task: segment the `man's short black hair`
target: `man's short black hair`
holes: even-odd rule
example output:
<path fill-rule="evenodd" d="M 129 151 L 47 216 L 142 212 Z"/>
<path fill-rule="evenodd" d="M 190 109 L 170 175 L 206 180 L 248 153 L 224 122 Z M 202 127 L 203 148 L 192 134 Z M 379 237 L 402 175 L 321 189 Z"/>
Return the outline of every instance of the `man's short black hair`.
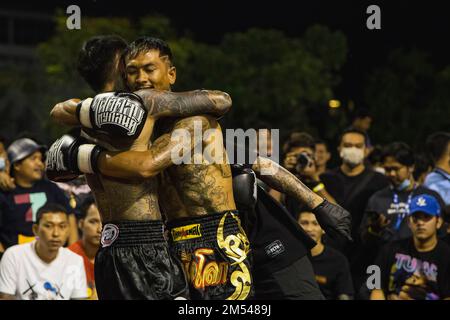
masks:
<path fill-rule="evenodd" d="M 173 65 L 173 55 L 171 50 L 168 44 L 163 40 L 158 38 L 145 36 L 146 37 L 141 37 L 130 43 L 123 55 L 126 59 L 132 59 L 144 52 L 151 50 L 159 50 L 159 56 L 167 56 L 170 64 Z"/>
<path fill-rule="evenodd" d="M 343 136 L 350 133 L 354 133 L 362 135 L 364 138 L 365 145 L 367 145 L 367 138 L 366 133 L 360 130 L 353 127 L 349 127 L 351 128 L 348 128 L 343 131 L 342 132 L 339 137 L 339 145 L 342 141 Z"/>
<path fill-rule="evenodd" d="M 111 75 L 111 71 L 115 70 L 114 65 L 115 59 L 118 54 L 122 55 L 127 46 L 126 40 L 116 35 L 100 35 L 91 38 L 84 43 L 78 55 L 77 68 L 79 73 L 95 92 L 101 91 L 107 81 L 110 80 Z"/>
<path fill-rule="evenodd" d="M 372 166 L 376 165 L 382 162 L 383 150 L 385 149 L 380 145 L 375 145 L 370 153 L 367 157 L 367 159 Z"/>
<path fill-rule="evenodd" d="M 301 147 L 308 148 L 312 149 L 314 152 L 315 148 L 315 139 L 309 134 L 305 132 L 292 132 L 288 140 L 284 145 L 283 147 L 283 151 L 284 153 L 288 153 L 293 148 Z"/>
<path fill-rule="evenodd" d="M 369 109 L 362 107 L 360 108 L 356 108 L 352 114 L 352 121 L 356 120 L 357 119 L 363 119 L 367 117 L 372 118 L 372 114 L 370 113 Z"/>
<path fill-rule="evenodd" d="M 2 143 L 6 149 L 7 146 L 7 143 L 5 138 L 1 135 L 0 136 L 0 143 Z"/>
<path fill-rule="evenodd" d="M 432 160 L 430 158 L 427 154 L 423 153 L 420 153 L 415 155 L 415 165 L 413 175 L 414 179 L 417 181 L 422 174 L 425 173 L 430 170 L 433 166 Z"/>
<path fill-rule="evenodd" d="M 92 204 L 96 204 L 94 197 L 92 195 L 88 195 L 83 201 L 80 207 L 80 219 L 85 219 L 87 215 L 88 211 Z"/>
<path fill-rule="evenodd" d="M 406 166 L 410 166 L 414 165 L 415 161 L 415 156 L 413 150 L 406 143 L 402 142 L 394 142 L 387 145 L 383 150 L 381 160 L 384 162 L 387 157 L 392 157 L 398 162 Z"/>
<path fill-rule="evenodd" d="M 448 145 L 450 142 L 450 133 L 448 132 L 436 132 L 427 137 L 426 142 L 426 148 L 431 158 L 434 162 L 435 163 L 443 156 L 447 149 Z"/>
<path fill-rule="evenodd" d="M 68 217 L 68 213 L 65 207 L 59 204 L 55 203 L 48 202 L 37 211 L 36 218 L 36 224 L 40 224 L 39 223 L 43 215 L 47 213 L 63 213 L 67 215 Z"/>
<path fill-rule="evenodd" d="M 328 151 L 328 144 L 325 140 L 318 138 L 316 138 L 314 142 L 316 144 L 314 145 L 322 144 L 326 146 L 326 147 Z"/>

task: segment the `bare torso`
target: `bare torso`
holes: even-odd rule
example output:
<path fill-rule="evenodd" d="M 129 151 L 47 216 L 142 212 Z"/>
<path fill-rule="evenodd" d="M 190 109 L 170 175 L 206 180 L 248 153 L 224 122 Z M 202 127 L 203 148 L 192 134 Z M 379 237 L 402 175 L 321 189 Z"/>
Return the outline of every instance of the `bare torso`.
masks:
<path fill-rule="evenodd" d="M 215 131 L 207 141 L 203 140 L 202 147 L 202 152 L 209 146 L 215 143 L 216 151 L 222 153 L 223 163 L 216 163 L 208 164 L 202 156 L 202 164 L 188 164 L 174 165 L 165 170 L 161 177 L 160 200 L 161 206 L 168 221 L 184 217 L 192 217 L 205 215 L 211 213 L 236 209 L 232 188 L 232 179 L 231 170 L 227 160 L 227 155 L 224 147 L 221 128 L 217 121 L 213 117 L 207 116 L 201 117 L 208 122 L 208 126 Z"/>
<path fill-rule="evenodd" d="M 158 182 L 156 178 L 150 178 L 143 181 L 133 181 L 111 178 L 98 174 L 96 175 L 86 175 L 87 182 L 94 194 L 101 216 L 103 222 L 126 220 L 161 220 L 161 215 L 158 203 L 157 188 Z M 153 130 L 154 120 L 148 120 L 139 138 L 133 141 L 111 139 L 104 135 L 90 131 L 85 135 L 88 139 L 113 151 L 121 150 L 127 150 L 142 151 L 147 150 L 150 137 Z"/>

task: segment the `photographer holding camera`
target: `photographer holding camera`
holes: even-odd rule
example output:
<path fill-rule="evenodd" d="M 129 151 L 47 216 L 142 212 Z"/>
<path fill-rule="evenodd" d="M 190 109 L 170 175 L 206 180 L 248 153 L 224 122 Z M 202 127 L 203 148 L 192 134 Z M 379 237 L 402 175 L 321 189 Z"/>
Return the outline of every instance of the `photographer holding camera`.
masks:
<path fill-rule="evenodd" d="M 291 134 L 290 138 L 284 145 L 283 150 L 286 154 L 283 165 L 287 169 L 297 176 L 304 184 L 319 195 L 331 202 L 337 204 L 339 203 L 339 189 L 340 191 L 339 182 L 340 181 L 329 179 L 329 174 L 325 173 L 319 175 L 315 161 L 315 141 L 312 136 L 304 132 L 295 132 Z M 300 208 L 298 203 L 292 199 L 286 198 L 284 202 L 289 211 L 294 215 L 298 213 Z"/>

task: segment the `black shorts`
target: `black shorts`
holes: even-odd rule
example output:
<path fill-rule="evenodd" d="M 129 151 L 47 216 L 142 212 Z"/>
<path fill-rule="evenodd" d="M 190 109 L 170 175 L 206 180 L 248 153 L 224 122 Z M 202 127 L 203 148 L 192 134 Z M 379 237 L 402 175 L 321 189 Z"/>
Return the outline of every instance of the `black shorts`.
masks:
<path fill-rule="evenodd" d="M 228 212 L 209 214 L 205 216 L 174 220 L 167 224 L 170 231 L 170 244 L 171 250 L 182 262 L 189 285 L 191 299 L 213 300 L 247 300 L 253 295 L 253 282 L 251 274 L 251 259 L 249 255 L 250 248 L 247 237 L 241 226 L 237 212 L 226 211 Z"/>
<path fill-rule="evenodd" d="M 163 235 L 163 225 L 161 221 L 122 221 L 117 223 L 113 222 L 104 224 L 101 239 L 102 247 L 98 250 L 95 261 L 95 279 L 98 296 L 100 300 L 171 300 L 178 297 L 188 298 L 188 288 L 181 264 L 176 258 L 171 255 L 168 244 Z"/>

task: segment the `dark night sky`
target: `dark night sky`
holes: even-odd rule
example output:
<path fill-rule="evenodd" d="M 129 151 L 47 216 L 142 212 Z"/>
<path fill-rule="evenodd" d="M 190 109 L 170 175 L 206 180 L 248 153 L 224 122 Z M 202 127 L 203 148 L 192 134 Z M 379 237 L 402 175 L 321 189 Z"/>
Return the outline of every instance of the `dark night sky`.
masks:
<path fill-rule="evenodd" d="M 325 1 L 321 0 L 313 1 L 278 0 L 276 1 L 238 0 L 157 1 L 153 0 L 141 1 L 115 1 L 112 6 L 110 1 L 103 0 L 89 1 L 56 1 L 36 2 L 19 0 L 18 3 L 0 5 L 4 9 L 52 13 L 56 7 L 66 8 L 69 4 L 78 4 L 81 8 L 82 15 L 99 16 L 125 16 L 134 17 L 157 12 L 168 16 L 179 30 L 190 29 L 197 40 L 212 43 L 218 43 L 225 32 L 244 31 L 250 27 L 273 28 L 282 30 L 289 36 L 301 36 L 308 26 L 318 23 L 326 25 L 335 30 L 341 30 L 346 34 L 349 48 L 347 63 L 343 70 L 344 82 L 339 91 L 344 96 L 358 98 L 361 83 L 365 76 L 373 67 L 384 63 L 387 55 L 392 49 L 400 47 L 409 48 L 415 47 L 429 52 L 434 63 L 438 66 L 449 64 L 450 49 L 446 44 L 449 38 L 450 22 L 444 1 L 433 0 L 429 1 L 418 1 L 395 0 L 385 1 L 345 0 Z M 371 4 L 378 4 L 381 9 L 382 30 L 371 31 L 366 28 L 366 7 Z"/>

